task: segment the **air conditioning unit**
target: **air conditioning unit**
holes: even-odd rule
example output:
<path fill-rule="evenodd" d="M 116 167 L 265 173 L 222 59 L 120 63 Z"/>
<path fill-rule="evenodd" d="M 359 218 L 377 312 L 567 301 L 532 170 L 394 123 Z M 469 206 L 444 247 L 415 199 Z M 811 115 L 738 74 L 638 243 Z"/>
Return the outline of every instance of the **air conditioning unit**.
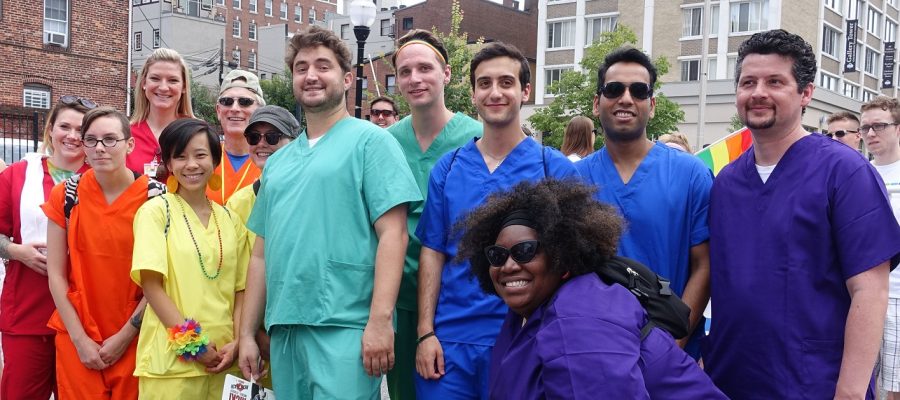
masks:
<path fill-rule="evenodd" d="M 61 46 L 65 46 L 66 40 L 66 36 L 62 34 L 51 32 L 45 32 L 45 43 Z"/>

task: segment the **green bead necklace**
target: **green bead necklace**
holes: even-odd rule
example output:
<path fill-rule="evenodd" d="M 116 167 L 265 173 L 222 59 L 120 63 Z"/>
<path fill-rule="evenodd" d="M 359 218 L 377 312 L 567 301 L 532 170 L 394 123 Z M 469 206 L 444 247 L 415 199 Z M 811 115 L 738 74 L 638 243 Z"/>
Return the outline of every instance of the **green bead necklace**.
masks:
<path fill-rule="evenodd" d="M 215 212 L 214 211 L 211 201 L 207 198 L 218 236 L 219 250 L 219 254 L 218 267 L 214 275 L 211 276 L 206 270 L 198 244 L 194 236 L 181 199 L 181 196 L 176 194 L 176 199 L 177 199 L 190 235 L 195 248 L 203 275 L 210 280 L 215 280 L 220 274 L 223 261 L 223 247 L 221 233 Z"/>

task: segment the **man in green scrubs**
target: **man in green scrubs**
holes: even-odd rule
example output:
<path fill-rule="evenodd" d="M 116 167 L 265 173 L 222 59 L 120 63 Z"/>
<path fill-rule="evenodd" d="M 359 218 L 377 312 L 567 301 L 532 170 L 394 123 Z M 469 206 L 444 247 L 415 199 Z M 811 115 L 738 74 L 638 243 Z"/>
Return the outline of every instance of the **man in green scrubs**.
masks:
<path fill-rule="evenodd" d="M 428 31 L 417 29 L 409 32 L 398 41 L 399 49 L 394 53 L 393 61 L 398 77 L 397 81 L 400 92 L 409 105 L 411 113 L 388 129 L 400 144 L 423 198 L 427 195 L 428 180 L 432 168 L 441 156 L 460 147 L 474 137 L 482 137 L 483 124 L 460 112 L 454 113 L 445 106 L 444 89 L 451 76 L 450 66 L 447 62 L 448 54 L 441 40 Z M 424 201 L 410 204 L 408 220 L 409 243 L 406 254 L 403 277 L 397 302 L 397 330 L 395 339 L 396 365 L 387 378 L 391 400 L 404 400 L 415 399 L 415 388 L 413 378 L 415 370 L 417 308 L 417 278 L 419 254 L 421 250 L 421 243 L 414 233 L 424 206 Z"/>
<path fill-rule="evenodd" d="M 265 326 L 271 337 L 271 358 L 274 387 L 280 399 L 378 399 L 381 377 L 394 366 L 394 335 L 392 321 L 408 237 L 406 221 L 407 203 L 421 201 L 422 197 L 397 142 L 386 131 L 370 123 L 350 117 L 346 108 L 345 93 L 352 83 L 349 50 L 333 32 L 314 25 L 292 37 L 287 60 L 292 74 L 294 96 L 303 107 L 308 126 L 297 139 L 271 156 L 262 176 L 260 190 L 247 227 L 258 235 L 251 259 L 241 325 L 240 364 L 244 377 L 259 376 L 258 347 L 253 336 L 265 309 Z"/>

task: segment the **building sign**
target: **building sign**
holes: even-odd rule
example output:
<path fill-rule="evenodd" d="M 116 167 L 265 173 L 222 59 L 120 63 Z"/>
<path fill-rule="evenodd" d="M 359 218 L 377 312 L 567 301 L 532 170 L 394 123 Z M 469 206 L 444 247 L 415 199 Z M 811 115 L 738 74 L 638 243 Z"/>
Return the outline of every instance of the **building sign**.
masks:
<path fill-rule="evenodd" d="M 857 67 L 856 63 L 857 57 L 857 48 L 856 44 L 857 38 L 857 32 L 858 20 L 847 20 L 847 32 L 846 36 L 844 72 L 857 72 Z"/>
<path fill-rule="evenodd" d="M 894 78 L 895 56 L 896 49 L 895 48 L 895 42 L 884 42 L 884 50 L 882 70 L 881 88 L 894 88 Z"/>

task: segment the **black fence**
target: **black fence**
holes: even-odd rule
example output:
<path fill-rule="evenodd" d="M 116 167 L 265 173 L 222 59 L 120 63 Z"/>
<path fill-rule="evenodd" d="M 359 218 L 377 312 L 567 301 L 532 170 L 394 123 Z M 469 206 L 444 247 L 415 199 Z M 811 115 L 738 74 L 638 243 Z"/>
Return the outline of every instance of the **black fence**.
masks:
<path fill-rule="evenodd" d="M 18 161 L 27 153 L 37 151 L 41 144 L 46 116 L 46 110 L 38 110 L 31 108 L 20 108 L 4 106 L 0 108 L 0 147 L 0 158 L 8 164 Z"/>

